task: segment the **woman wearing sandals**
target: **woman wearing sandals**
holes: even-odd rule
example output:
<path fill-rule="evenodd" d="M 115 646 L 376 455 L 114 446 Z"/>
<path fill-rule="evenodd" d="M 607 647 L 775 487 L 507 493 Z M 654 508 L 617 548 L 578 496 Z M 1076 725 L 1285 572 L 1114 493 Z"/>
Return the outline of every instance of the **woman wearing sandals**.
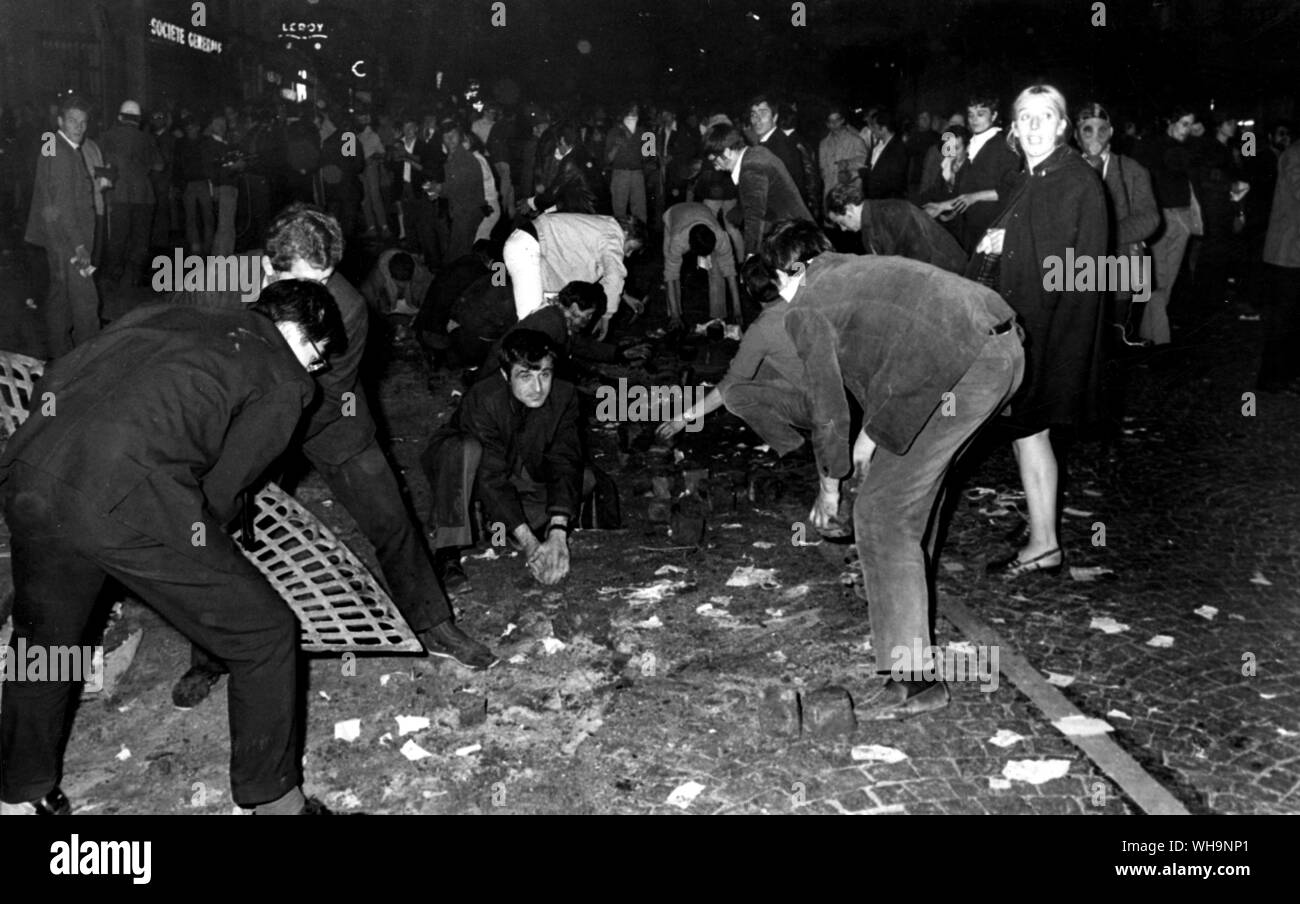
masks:
<path fill-rule="evenodd" d="M 968 274 L 978 273 L 987 255 L 1001 255 L 994 286 L 1015 311 L 1025 331 L 1026 371 L 1024 383 L 1003 417 L 996 419 L 1011 435 L 1029 512 L 1029 543 L 1014 554 L 988 564 L 989 573 L 1011 578 L 1038 571 L 1058 574 L 1065 559 L 1057 537 L 1058 507 L 1058 463 L 1050 439 L 1050 428 L 1080 428 L 1098 420 L 1104 336 L 1103 297 L 1092 281 L 1076 287 L 1073 263 L 1087 259 L 1096 267 L 1108 250 L 1107 210 L 1103 184 L 1096 171 L 1066 145 L 1070 122 L 1064 96 L 1052 86 L 1036 85 L 1024 90 L 1015 101 L 1011 134 L 1026 162 L 1019 181 L 1004 210 L 979 243 Z M 1055 282 L 1047 278 L 1054 272 L 1065 277 Z"/>

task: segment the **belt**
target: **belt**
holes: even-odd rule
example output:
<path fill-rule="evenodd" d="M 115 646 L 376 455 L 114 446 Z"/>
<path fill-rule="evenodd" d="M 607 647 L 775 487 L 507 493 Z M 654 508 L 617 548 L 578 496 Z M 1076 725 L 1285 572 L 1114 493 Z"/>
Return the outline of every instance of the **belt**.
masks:
<path fill-rule="evenodd" d="M 1002 335 L 1011 331 L 1015 325 L 1015 317 L 1008 320 L 989 329 L 988 335 L 993 336 Z"/>

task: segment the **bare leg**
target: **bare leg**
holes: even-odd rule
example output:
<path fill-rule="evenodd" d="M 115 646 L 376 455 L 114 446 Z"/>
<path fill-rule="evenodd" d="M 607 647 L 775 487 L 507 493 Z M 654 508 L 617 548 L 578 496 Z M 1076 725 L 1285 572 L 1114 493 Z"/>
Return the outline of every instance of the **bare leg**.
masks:
<path fill-rule="evenodd" d="M 1051 443 L 1048 429 L 1013 442 L 1013 447 L 1025 492 L 1029 517 L 1030 537 L 1028 545 L 1022 550 L 1019 557 L 1022 562 L 1058 549 L 1057 523 L 1058 465 Z"/>

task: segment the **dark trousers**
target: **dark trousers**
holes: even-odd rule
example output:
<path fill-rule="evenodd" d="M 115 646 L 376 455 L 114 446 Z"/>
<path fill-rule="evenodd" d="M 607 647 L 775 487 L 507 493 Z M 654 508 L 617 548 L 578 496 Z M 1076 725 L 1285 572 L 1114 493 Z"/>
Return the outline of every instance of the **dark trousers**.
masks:
<path fill-rule="evenodd" d="M 446 218 L 439 215 L 438 206 L 424 195 L 417 187 L 407 182 L 400 204 L 408 237 L 414 237 L 427 267 L 437 269 L 441 266 L 450 240 Z M 453 258 L 447 257 L 448 262 Z"/>
<path fill-rule="evenodd" d="M 230 772 L 234 801 L 246 808 L 273 801 L 301 783 L 296 658 L 297 620 L 266 581 L 220 530 L 208 529 L 208 562 L 200 562 L 93 510 L 81 493 L 52 476 L 19 462 L 6 485 L 5 517 L 12 534 L 15 595 L 13 648 L 23 638 L 27 646 L 80 645 L 105 578 L 112 576 L 186 635 L 224 660 L 230 671 L 228 698 L 232 744 Z M 59 783 L 76 682 L 5 681 L 0 716 L 0 798 L 10 804 L 42 798 Z"/>
<path fill-rule="evenodd" d="M 70 262 L 75 253 L 74 249 L 58 248 L 46 248 L 49 273 L 49 287 L 44 306 L 44 314 L 50 358 L 57 358 L 93 337 L 100 331 L 99 306 L 99 295 L 92 276 L 81 276 L 76 265 Z"/>
<path fill-rule="evenodd" d="M 109 204 L 109 235 L 106 254 L 104 281 L 110 292 L 122 287 L 132 287 L 140 285 L 149 246 L 153 205 L 141 203 L 119 203 Z"/>
<path fill-rule="evenodd" d="M 434 545 L 438 549 L 466 547 L 474 545 L 473 528 L 470 510 L 475 494 L 477 476 L 482 454 L 481 443 L 471 435 L 440 437 L 427 447 L 422 457 L 422 465 L 434 496 L 430 520 L 435 530 Z M 512 479 L 530 527 L 537 531 L 542 530 L 548 520 L 546 484 L 535 481 L 528 474 L 517 474 Z M 591 468 L 584 468 L 582 493 L 584 497 L 596 487 L 596 477 Z M 506 539 L 510 538 L 514 525 L 504 525 Z M 490 535 L 497 529 L 490 523 L 486 528 Z"/>
<path fill-rule="evenodd" d="M 1286 267 L 1264 263 L 1264 292 L 1261 297 L 1263 338 L 1262 360 L 1258 378 L 1259 388 L 1275 388 L 1300 376 L 1300 360 L 1297 356 L 1297 350 L 1300 346 L 1300 267 Z"/>
<path fill-rule="evenodd" d="M 727 410 L 739 417 L 781 456 L 785 455 L 801 446 L 805 440 L 798 430 L 811 431 L 813 426 L 811 404 L 805 392 L 785 381 L 775 380 L 731 383 L 724 391 L 724 400 Z"/>
<path fill-rule="evenodd" d="M 895 649 L 925 648 L 932 645 L 931 598 L 943 487 L 952 465 L 979 431 L 1011 397 L 1023 378 L 1024 357 L 1017 329 L 990 338 L 980 356 L 952 391 L 954 410 L 936 409 L 906 454 L 898 455 L 878 446 L 858 492 L 854 510 L 857 547 L 864 576 L 878 672 L 890 672 Z M 912 663 L 918 672 L 923 663 Z"/>

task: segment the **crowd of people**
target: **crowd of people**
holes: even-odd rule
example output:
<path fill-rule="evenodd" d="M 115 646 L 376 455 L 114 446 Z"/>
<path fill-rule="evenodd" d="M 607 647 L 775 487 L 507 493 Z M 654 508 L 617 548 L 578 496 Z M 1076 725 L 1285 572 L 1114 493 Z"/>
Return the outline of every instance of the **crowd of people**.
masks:
<path fill-rule="evenodd" d="M 222 532 L 243 492 L 288 448 L 300 448 L 371 541 L 396 604 L 429 653 L 485 669 L 497 658 L 456 624 L 448 598 L 471 590 L 460 553 L 474 542 L 473 501 L 506 530 L 541 584 L 559 583 L 571 570 L 568 536 L 588 501 L 604 495 L 604 520 L 617 519 L 617 487 L 585 455 L 580 368 L 637 360 L 647 304 L 662 297 L 665 329 L 681 330 L 690 310 L 745 328 L 725 378 L 657 431 L 664 441 L 724 405 L 781 455 L 810 442 L 819 478 L 808 521 L 828 535 L 856 536 L 882 686 L 873 717 L 904 718 L 943 708 L 950 693 L 927 657 L 900 670 L 896 650 L 929 649 L 938 519 L 952 465 L 986 430 L 1012 444 L 1029 515 L 1016 547 L 987 568 L 1010 582 L 1060 572 L 1067 557 L 1057 533 L 1060 471 L 1053 431 L 1082 432 L 1102 421 L 1104 362 L 1134 346 L 1170 344 L 1169 307 L 1175 285 L 1191 280 L 1183 305 L 1218 310 L 1234 289 L 1268 320 L 1260 391 L 1298 391 L 1291 348 L 1300 306 L 1300 154 L 1279 122 L 1243 155 L 1236 118 L 1171 107 L 1160 131 L 1146 136 L 1093 100 L 1072 109 L 1052 85 L 1025 88 L 1005 111 L 996 93 L 974 93 L 953 116 L 828 106 L 823 130 L 803 133 L 796 104 L 763 94 L 735 112 L 630 104 L 561 117 L 539 107 L 439 105 L 429 114 L 307 108 L 144 113 L 129 99 L 98 133 L 84 102 L 66 97 L 44 131 L 6 119 L 7 153 L 37 163 L 32 184 L 9 176 L 5 205 L 26 212 L 26 240 L 45 249 L 50 285 L 42 301 L 53 360 L 40 388 L 59 393 L 59 418 L 35 411 L 0 459 L 5 518 L 14 537 L 15 635 L 30 644 L 78 644 L 99 587 L 110 576 L 164 613 L 194 641 L 194 664 L 174 689 L 176 705 L 194 706 L 224 673 L 230 674 L 234 800 L 265 814 L 309 812 L 294 751 L 293 619 Z M 401 322 L 434 368 L 464 369 L 466 389 L 454 415 L 431 439 L 421 461 L 433 494 L 431 555 L 380 446 L 358 376 L 371 322 Z M 71 686 L 10 680 L 4 686 L 0 796 L 6 808 L 62 813 L 58 754 Z M 177 247 L 201 256 L 259 249 L 265 267 L 258 301 L 191 291 L 129 308 L 102 330 L 100 299 L 147 283 L 150 253 Z M 1121 285 L 1044 279 L 1050 260 L 1151 259 Z M 375 261 L 358 292 L 338 270 L 348 249 L 362 247 Z M 631 262 L 661 259 L 660 277 L 634 285 Z M 692 306 L 684 291 L 690 271 L 705 270 Z M 210 525 L 207 546 L 192 544 L 193 524 Z"/>

